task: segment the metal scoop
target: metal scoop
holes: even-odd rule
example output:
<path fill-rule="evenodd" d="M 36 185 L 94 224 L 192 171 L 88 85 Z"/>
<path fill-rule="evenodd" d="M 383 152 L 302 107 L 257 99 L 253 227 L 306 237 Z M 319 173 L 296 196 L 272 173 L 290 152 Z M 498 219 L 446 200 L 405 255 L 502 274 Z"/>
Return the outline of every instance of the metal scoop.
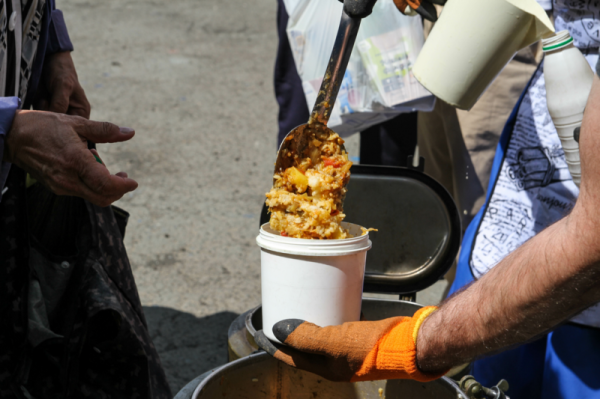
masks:
<path fill-rule="evenodd" d="M 285 156 L 289 154 L 303 154 L 308 145 L 308 140 L 311 135 L 311 130 L 325 130 L 330 131 L 326 126 L 332 111 L 346 70 L 362 19 L 370 14 L 376 0 L 345 0 L 339 28 L 328 65 L 314 106 L 307 124 L 303 124 L 295 128 L 287 134 L 280 146 L 275 165 L 275 173 L 283 171 L 289 167 L 293 166 L 293 157 Z"/>

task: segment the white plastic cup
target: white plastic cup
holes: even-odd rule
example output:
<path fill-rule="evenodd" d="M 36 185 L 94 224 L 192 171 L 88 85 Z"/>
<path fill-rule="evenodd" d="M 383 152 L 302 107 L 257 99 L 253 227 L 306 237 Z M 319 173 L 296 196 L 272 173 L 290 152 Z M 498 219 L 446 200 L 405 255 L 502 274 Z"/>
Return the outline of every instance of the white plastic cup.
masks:
<path fill-rule="evenodd" d="M 271 229 L 268 223 L 261 226 L 257 242 L 261 249 L 261 275 L 263 331 L 269 339 L 278 342 L 271 329 L 275 323 L 287 319 L 302 319 L 321 326 L 338 325 L 346 322 L 359 321 L 360 317 L 366 258 L 366 254 L 372 245 L 367 234 L 363 235 L 360 226 L 348 223 L 341 223 L 355 237 L 346 239 L 332 240 L 315 240 L 284 237 Z"/>
<path fill-rule="evenodd" d="M 553 25 L 543 9 L 535 0 L 454 0 L 448 1 L 425 43 L 413 67 L 413 74 L 421 84 L 436 96 L 449 104 L 462 109 L 470 109 L 485 90 L 517 51 L 535 42 L 554 31 Z"/>

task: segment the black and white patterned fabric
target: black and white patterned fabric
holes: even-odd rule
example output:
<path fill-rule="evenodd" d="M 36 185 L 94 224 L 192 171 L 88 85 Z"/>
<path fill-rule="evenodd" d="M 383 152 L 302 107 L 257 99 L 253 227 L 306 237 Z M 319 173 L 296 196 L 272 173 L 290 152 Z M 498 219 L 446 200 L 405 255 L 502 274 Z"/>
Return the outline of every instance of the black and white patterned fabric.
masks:
<path fill-rule="evenodd" d="M 46 6 L 46 0 L 0 0 L 0 92 L 7 96 L 18 96 L 23 102 L 27 93 L 40 38 L 42 20 Z M 15 81 L 11 78 L 13 71 L 19 71 L 19 80 L 16 91 L 12 86 L 7 88 L 7 83 Z M 8 51 L 12 47 L 14 53 L 12 63 Z M 21 28 L 19 32 L 14 31 L 17 26 Z M 20 51 L 20 58 L 16 53 Z M 13 8 L 17 5 L 21 7 Z"/>
<path fill-rule="evenodd" d="M 4 93 L 5 89 L 6 77 L 6 68 L 8 59 L 7 48 L 8 37 L 7 32 L 7 25 L 8 21 L 7 10 L 5 0 L 0 0 L 0 93 Z"/>
<path fill-rule="evenodd" d="M 41 24 L 45 6 L 45 0 L 24 0 L 22 10 L 22 24 L 23 28 L 21 57 L 20 74 L 20 81 L 19 98 L 24 100 L 28 90 L 29 82 L 31 76 L 36 53 L 40 37 Z"/>

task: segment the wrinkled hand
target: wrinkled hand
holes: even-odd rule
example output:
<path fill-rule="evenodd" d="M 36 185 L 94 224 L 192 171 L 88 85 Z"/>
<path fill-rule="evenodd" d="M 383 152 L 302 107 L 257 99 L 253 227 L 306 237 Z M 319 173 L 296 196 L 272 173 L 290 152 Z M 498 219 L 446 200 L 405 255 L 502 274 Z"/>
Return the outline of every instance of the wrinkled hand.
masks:
<path fill-rule="evenodd" d="M 409 15 L 413 15 L 415 12 L 419 14 L 424 18 L 433 22 L 437 22 L 437 12 L 434 4 L 440 5 L 444 5 L 446 2 L 446 0 L 393 0 L 398 10 L 404 14 Z"/>
<path fill-rule="evenodd" d="M 396 317 L 378 321 L 366 321 L 345 323 L 338 326 L 320 327 L 302 320 L 285 320 L 275 324 L 272 329 L 275 337 L 286 345 L 273 344 L 264 334 L 262 330 L 256 333 L 255 340 L 260 347 L 276 358 L 291 366 L 314 373 L 333 381 L 365 381 L 387 379 L 412 379 L 425 382 L 441 377 L 445 373 L 427 374 L 419 370 L 416 364 L 416 341 L 418 329 L 425 318 L 434 311 L 436 307 L 426 307 L 421 309 L 412 317 Z"/>
<path fill-rule="evenodd" d="M 78 116 L 89 119 L 91 108 L 84 91 L 79 82 L 77 74 L 71 57 L 70 52 L 59 52 L 49 56 L 45 63 L 42 79 L 36 99 L 34 102 L 34 109 L 39 110 Z"/>
<path fill-rule="evenodd" d="M 138 184 L 123 172 L 111 175 L 107 168 L 96 160 L 97 152 L 88 149 L 87 140 L 97 143 L 110 143 L 126 141 L 132 138 L 135 133 L 132 129 L 119 127 L 111 123 L 90 121 L 81 117 L 40 111 L 17 111 L 11 129 L 5 138 L 4 160 L 15 164 L 26 171 L 37 180 L 51 189 L 55 194 L 81 197 L 99 206 L 107 206 L 119 199 L 126 193 L 135 190 Z"/>

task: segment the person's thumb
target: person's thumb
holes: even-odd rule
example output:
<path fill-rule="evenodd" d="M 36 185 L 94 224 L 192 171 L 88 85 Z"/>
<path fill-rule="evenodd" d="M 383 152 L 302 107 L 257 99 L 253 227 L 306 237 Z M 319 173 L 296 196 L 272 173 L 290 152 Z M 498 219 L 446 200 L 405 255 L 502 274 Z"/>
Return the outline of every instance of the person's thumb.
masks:
<path fill-rule="evenodd" d="M 134 136 L 135 132 L 133 129 L 125 127 L 120 127 L 114 124 L 107 122 L 101 122 L 85 120 L 81 124 L 77 126 L 76 130 L 79 135 L 95 143 L 110 143 L 126 141 L 130 139 Z"/>

